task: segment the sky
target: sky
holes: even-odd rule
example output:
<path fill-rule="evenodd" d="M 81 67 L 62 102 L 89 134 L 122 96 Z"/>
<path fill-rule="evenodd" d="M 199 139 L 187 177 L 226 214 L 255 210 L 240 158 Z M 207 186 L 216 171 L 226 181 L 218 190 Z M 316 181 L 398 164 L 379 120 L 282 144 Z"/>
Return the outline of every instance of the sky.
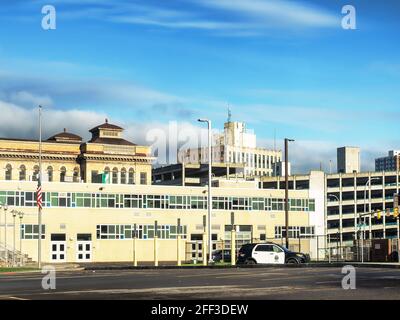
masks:
<path fill-rule="evenodd" d="M 156 145 L 177 136 L 181 144 L 189 145 L 202 126 L 196 120 L 201 117 L 211 119 L 215 129 L 222 129 L 230 107 L 233 121 L 243 121 L 256 133 L 259 147 L 273 148 L 275 142 L 279 149 L 285 137 L 296 139 L 291 145 L 290 156 L 294 173 L 298 173 L 321 168 L 329 170 L 329 160 L 336 164 L 336 148 L 345 145 L 362 147 L 362 170 L 374 170 L 374 157 L 386 155 L 388 150 L 400 148 L 400 140 L 397 132 L 400 95 L 400 1 L 361 1 L 217 0 L 129 0 L 15 0 L 2 3 L 0 13 L 0 136 L 8 138 L 37 138 L 37 105 L 43 105 L 44 136 L 49 136 L 65 128 L 88 139 L 88 129 L 103 122 L 105 118 L 126 128 L 125 137 L 135 143 Z M 351 4 L 356 10 L 356 30 L 342 29 L 342 6 Z M 42 29 L 42 7 L 50 4 L 56 9 L 56 30 Z M 175 124 L 179 130 L 177 135 L 170 130 Z"/>

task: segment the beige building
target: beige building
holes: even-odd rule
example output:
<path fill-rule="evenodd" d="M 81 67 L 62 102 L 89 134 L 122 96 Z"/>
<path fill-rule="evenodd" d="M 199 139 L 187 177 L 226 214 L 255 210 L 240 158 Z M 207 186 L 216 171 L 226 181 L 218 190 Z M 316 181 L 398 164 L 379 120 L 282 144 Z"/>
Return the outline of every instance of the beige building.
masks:
<path fill-rule="evenodd" d="M 204 230 L 203 219 L 207 212 L 207 187 L 166 186 L 82 183 L 42 182 L 44 192 L 42 258 L 44 262 L 76 262 L 133 261 L 133 244 L 132 231 L 135 225 L 138 231 L 137 248 L 137 257 L 139 261 L 152 261 L 154 249 L 154 227 L 156 220 L 158 227 L 158 244 L 160 261 L 175 261 L 177 252 L 177 226 L 179 218 L 182 229 L 181 254 L 183 260 L 201 259 L 201 247 Z M 238 246 L 246 242 L 272 240 L 281 241 L 284 230 L 284 193 L 280 190 L 267 190 L 259 189 L 257 183 L 232 184 L 220 182 L 213 190 L 212 233 L 214 250 L 224 243 L 225 248 L 230 245 L 231 216 L 234 212 Z M 16 235 L 15 248 L 17 252 L 21 251 L 35 261 L 37 260 L 38 216 L 35 200 L 36 182 L 14 181 L 0 182 L 0 203 L 7 204 L 8 208 L 5 215 L 4 210 L 0 210 L 0 253 L 6 242 L 10 254 L 14 249 L 14 231 Z M 316 254 L 306 238 L 314 232 L 312 221 L 315 215 L 315 201 L 310 196 L 308 190 L 291 191 L 290 230 L 302 230 L 303 235 L 291 234 L 291 249 L 299 249 L 298 245 L 302 242 L 302 250 L 308 252 L 315 258 Z M 17 214 L 14 220 L 12 213 L 14 209 L 24 214 L 21 220 Z M 6 224 L 7 241 L 3 238 Z"/>
<path fill-rule="evenodd" d="M 224 133 L 214 135 L 214 140 L 212 148 L 212 159 L 213 163 L 240 164 L 244 165 L 244 174 L 251 177 L 258 176 L 271 176 L 274 172 L 274 165 L 281 161 L 282 155 L 281 151 L 267 149 L 257 147 L 256 138 L 255 134 L 247 130 L 245 123 L 228 121 L 224 125 Z M 183 150 L 178 151 L 178 162 L 188 164 L 208 163 L 209 159 L 208 152 L 208 147 Z"/>
<path fill-rule="evenodd" d="M 92 137 L 90 141 L 84 143 L 80 136 L 64 131 L 49 138 L 42 142 L 42 171 L 43 181 L 56 182 L 102 182 L 102 178 L 105 183 L 138 184 L 151 184 L 151 164 L 153 160 L 149 146 L 139 146 L 122 138 L 123 129 L 109 123 L 106 119 L 105 123 L 90 130 Z M 38 176 L 39 170 L 38 160 L 39 156 L 39 142 L 34 140 L 8 139 L 0 139 L 0 180 L 36 181 Z"/>

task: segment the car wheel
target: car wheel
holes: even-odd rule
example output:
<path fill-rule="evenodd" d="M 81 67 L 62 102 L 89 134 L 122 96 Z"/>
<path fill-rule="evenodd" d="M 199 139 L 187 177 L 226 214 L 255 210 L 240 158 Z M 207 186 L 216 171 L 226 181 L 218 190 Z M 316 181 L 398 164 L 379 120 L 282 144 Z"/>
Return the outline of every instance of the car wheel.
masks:
<path fill-rule="evenodd" d="M 290 264 L 299 264 L 299 261 L 296 259 L 289 259 L 287 263 Z"/>
<path fill-rule="evenodd" d="M 246 264 L 249 265 L 254 265 L 257 263 L 252 259 L 250 259 L 246 261 Z"/>

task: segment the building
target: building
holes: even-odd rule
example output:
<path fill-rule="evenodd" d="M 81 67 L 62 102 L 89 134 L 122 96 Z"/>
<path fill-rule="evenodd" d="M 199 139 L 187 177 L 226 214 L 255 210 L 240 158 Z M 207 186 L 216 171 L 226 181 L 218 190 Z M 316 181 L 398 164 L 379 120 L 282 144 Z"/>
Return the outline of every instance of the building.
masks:
<path fill-rule="evenodd" d="M 64 131 L 53 136 L 42 142 L 42 165 L 43 181 L 56 182 L 96 182 L 130 184 L 151 184 L 151 168 L 153 159 L 150 147 L 146 146 L 139 146 L 122 138 L 123 128 L 108 123 L 107 119 L 104 123 L 90 130 L 92 137 L 88 142 L 83 142 L 80 136 Z M 9 139 L 1 138 L 0 143 L 0 180 L 36 181 L 39 171 L 39 142 L 35 140 Z"/>
<path fill-rule="evenodd" d="M 337 169 L 338 173 L 348 173 L 359 172 L 361 171 L 360 166 L 361 161 L 360 160 L 360 148 L 356 147 L 342 147 L 337 149 Z"/>
<path fill-rule="evenodd" d="M 390 172 L 356 172 L 348 173 L 328 174 L 313 172 L 307 175 L 297 175 L 289 177 L 289 190 L 309 190 L 309 195 L 315 200 L 316 212 L 322 209 L 326 214 L 322 221 L 320 216 L 316 215 L 318 222 L 312 221 L 311 225 L 318 225 L 317 234 L 326 234 L 328 240 L 343 250 L 354 245 L 356 239 L 360 239 L 360 233 L 363 229 L 365 239 L 393 238 L 398 237 L 398 220 L 393 216 L 394 202 L 394 195 L 400 192 L 400 172 L 395 170 Z M 278 177 L 263 177 L 260 183 L 260 188 L 268 189 L 285 190 L 285 179 Z M 383 215 L 379 220 L 377 216 L 378 211 Z"/>
<path fill-rule="evenodd" d="M 283 161 L 278 161 L 274 166 L 274 170 L 273 168 L 274 173 L 273 176 L 285 176 L 285 162 Z M 290 177 L 291 173 L 291 164 L 292 163 L 288 162 L 288 174 Z"/>
<path fill-rule="evenodd" d="M 177 232 L 178 218 L 182 227 L 181 254 L 182 260 L 201 259 L 201 247 L 204 231 L 204 218 L 207 213 L 207 187 L 167 186 L 112 184 L 51 182 L 43 182 L 43 201 L 42 220 L 43 224 L 42 259 L 46 263 L 69 262 L 94 262 L 133 261 L 133 241 L 132 232 L 135 226 L 138 232 L 137 247 L 138 262 L 153 260 L 155 223 L 158 227 L 159 261 L 177 261 Z M 259 188 L 254 182 L 251 188 L 249 185 L 232 187 L 226 186 L 213 187 L 212 235 L 214 250 L 223 244 L 226 249 L 230 247 L 231 216 L 233 211 L 235 218 L 237 246 L 249 242 L 271 240 L 281 241 L 285 231 L 284 194 L 284 190 L 267 190 Z M 4 255 L 5 242 L 10 253 L 14 252 L 22 252 L 35 261 L 38 257 L 38 218 L 35 198 L 36 182 L 9 180 L 0 182 L 0 203 L 9 205 L 6 214 L 0 209 L 1 228 L 0 251 Z M 295 189 L 290 195 L 290 249 L 308 251 L 314 258 L 317 254 L 307 237 L 314 234 L 314 224 L 318 216 L 323 217 L 323 211 L 316 212 L 315 201 L 308 190 Z M 24 213 L 22 219 L 12 217 L 13 209 Z M 7 241 L 2 237 L 7 233 Z M 12 241 L 15 234 L 16 242 Z"/>
<path fill-rule="evenodd" d="M 375 159 L 375 171 L 399 171 L 400 167 L 400 151 L 398 150 L 391 150 L 393 151 L 389 151 L 388 156 Z"/>
<path fill-rule="evenodd" d="M 42 142 L 42 183 L 43 199 L 42 222 L 42 261 L 47 263 L 70 262 L 133 261 L 133 231 L 135 227 L 138 233 L 136 254 L 139 261 L 153 261 L 155 226 L 157 226 L 159 261 L 176 261 L 178 225 L 179 220 L 183 260 L 202 259 L 202 245 L 206 229 L 204 223 L 207 212 L 207 193 L 206 180 L 208 164 L 180 164 L 154 169 L 153 176 L 155 182 L 168 185 L 151 185 L 151 164 L 153 160 L 150 147 L 137 145 L 123 138 L 123 128 L 106 122 L 90 130 L 92 138 L 84 143 L 82 138 L 65 130 Z M 214 249 L 230 247 L 231 218 L 234 214 L 237 246 L 248 242 L 272 240 L 282 241 L 285 231 L 284 190 L 261 190 L 256 179 L 246 179 L 245 166 L 240 160 L 230 163 L 213 163 L 212 236 Z M 34 140 L 0 139 L 0 263 L 7 258 L 25 256 L 37 262 L 38 256 L 38 211 L 36 205 L 36 192 L 39 169 L 39 142 Z M 323 216 L 323 211 L 315 212 L 315 201 L 308 190 L 293 190 L 290 195 L 290 248 L 297 251 L 300 247 L 313 256 L 318 255 L 308 237 L 314 233 L 315 216 Z M 260 164 L 254 167 L 266 173 L 271 168 L 272 158 L 281 154 L 262 150 L 258 152 L 254 140 L 251 145 L 254 158 Z M 242 151 L 246 151 L 245 141 L 241 141 Z M 237 124 L 229 123 L 226 129 L 233 128 Z M 229 139 L 239 139 L 236 132 Z M 244 140 L 253 138 L 242 133 Z"/>
<path fill-rule="evenodd" d="M 152 181 L 153 185 L 169 185 L 192 186 L 203 186 L 208 184 L 208 164 L 191 164 L 179 163 L 176 164 L 153 168 L 152 173 Z M 244 168 L 243 164 L 212 163 L 212 176 L 213 180 L 221 179 L 234 180 L 241 179 L 239 180 L 244 180 Z"/>
<path fill-rule="evenodd" d="M 281 151 L 270 150 L 263 148 L 258 148 L 256 144 L 256 135 L 247 131 L 245 123 L 241 122 L 233 122 L 229 120 L 224 125 L 224 133 L 214 135 L 212 150 L 212 161 L 216 163 L 218 162 L 230 164 L 244 164 L 244 174 L 247 176 L 272 176 L 274 171 L 274 164 L 281 161 L 282 155 Z M 208 163 L 208 147 L 182 150 L 178 151 L 178 162 L 188 164 Z"/>

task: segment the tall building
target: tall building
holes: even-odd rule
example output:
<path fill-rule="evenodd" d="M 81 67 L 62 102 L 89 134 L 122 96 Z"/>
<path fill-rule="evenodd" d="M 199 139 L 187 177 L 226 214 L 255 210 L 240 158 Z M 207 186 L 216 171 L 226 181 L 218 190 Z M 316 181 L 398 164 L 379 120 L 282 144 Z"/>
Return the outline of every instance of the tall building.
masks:
<path fill-rule="evenodd" d="M 391 150 L 393 151 L 389 151 L 388 156 L 375 159 L 375 171 L 379 172 L 380 171 L 398 171 L 400 167 L 400 151 L 398 150 Z"/>
<path fill-rule="evenodd" d="M 338 173 L 348 173 L 359 172 L 361 171 L 360 166 L 360 148 L 356 147 L 342 147 L 337 149 L 337 169 Z"/>
<path fill-rule="evenodd" d="M 274 165 L 282 160 L 282 152 L 263 148 L 258 148 L 256 142 L 256 135 L 247 130 L 244 122 L 233 122 L 229 119 L 224 125 L 224 133 L 214 135 L 212 150 L 212 159 L 214 163 L 239 164 L 244 164 L 244 174 L 247 176 L 272 176 L 274 171 Z M 188 164 L 208 163 L 208 147 L 183 150 L 179 151 L 178 156 L 178 162 Z"/>

